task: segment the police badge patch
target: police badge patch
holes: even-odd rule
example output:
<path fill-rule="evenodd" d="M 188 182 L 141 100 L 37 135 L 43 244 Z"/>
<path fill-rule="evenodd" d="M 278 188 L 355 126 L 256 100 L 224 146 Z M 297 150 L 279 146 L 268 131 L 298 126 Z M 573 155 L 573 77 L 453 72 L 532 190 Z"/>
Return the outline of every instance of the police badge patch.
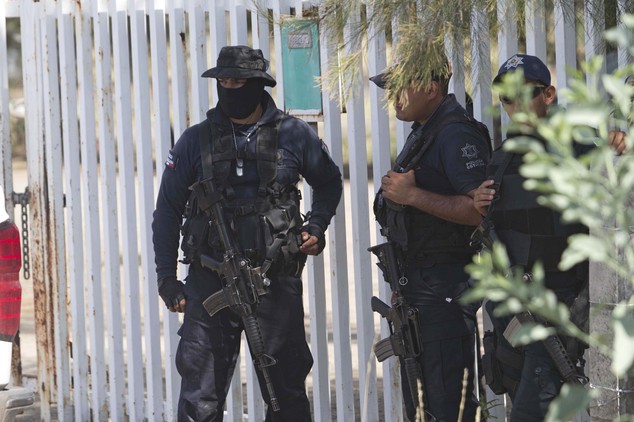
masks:
<path fill-rule="evenodd" d="M 476 146 L 467 143 L 464 147 L 461 148 L 462 153 L 462 157 L 469 161 L 466 162 L 466 168 L 471 169 L 477 167 L 484 166 L 485 164 L 484 160 L 478 159 L 479 151 Z"/>

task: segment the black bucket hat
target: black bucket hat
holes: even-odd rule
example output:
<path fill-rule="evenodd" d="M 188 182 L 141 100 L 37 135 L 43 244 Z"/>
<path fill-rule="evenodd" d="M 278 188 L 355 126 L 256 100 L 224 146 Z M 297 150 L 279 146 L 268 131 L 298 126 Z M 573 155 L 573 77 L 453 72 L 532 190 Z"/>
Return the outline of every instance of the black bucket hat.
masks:
<path fill-rule="evenodd" d="M 261 49 L 253 49 L 247 46 L 226 46 L 221 49 L 218 57 L 216 66 L 204 72 L 201 76 L 213 78 L 236 78 L 241 79 L 260 78 L 264 79 L 264 84 L 271 87 L 276 85 L 275 79 L 266 72 L 268 68 L 269 63 L 264 57 Z"/>

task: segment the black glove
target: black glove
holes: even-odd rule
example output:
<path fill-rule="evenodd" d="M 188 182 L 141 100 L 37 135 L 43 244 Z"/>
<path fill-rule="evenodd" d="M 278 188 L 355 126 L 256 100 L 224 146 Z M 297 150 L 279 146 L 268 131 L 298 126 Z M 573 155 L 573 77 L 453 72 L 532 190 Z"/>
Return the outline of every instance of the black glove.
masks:
<path fill-rule="evenodd" d="M 308 223 L 302 227 L 301 232 L 308 232 L 311 236 L 315 236 L 318 240 L 317 244 L 318 248 L 317 256 L 321 253 L 325 247 L 326 243 L 324 230 L 318 225 L 314 223 Z"/>
<path fill-rule="evenodd" d="M 159 294 L 168 308 L 178 305 L 181 300 L 185 298 L 184 295 L 184 284 L 180 281 L 173 277 L 167 277 L 159 281 L 158 286 Z"/>

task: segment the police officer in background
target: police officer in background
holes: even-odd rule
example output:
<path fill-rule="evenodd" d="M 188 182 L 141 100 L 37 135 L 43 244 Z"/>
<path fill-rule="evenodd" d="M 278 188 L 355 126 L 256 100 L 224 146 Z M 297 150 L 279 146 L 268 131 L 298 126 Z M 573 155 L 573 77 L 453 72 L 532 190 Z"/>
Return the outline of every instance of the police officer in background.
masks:
<path fill-rule="evenodd" d="M 396 94 L 395 109 L 399 120 L 413 123 L 411 132 L 396 162 L 401 163 L 404 155 L 418 142 L 430 143 L 425 153 L 405 171 L 396 167 L 381 178 L 381 189 L 375 200 L 375 214 L 383 234 L 403 252 L 399 266 L 406 281 L 403 291 L 407 303 L 418 308 L 422 332 L 423 350 L 419 360 L 422 371 L 423 401 L 427 420 L 456 422 L 462 406 L 462 421 L 474 421 L 479 401 L 474 393 L 474 346 L 476 327 L 475 308 L 461 305 L 458 300 L 469 288 L 469 277 L 463 268 L 471 261 L 474 251 L 470 244 L 469 236 L 482 217 L 473 209 L 473 194 L 484 176 L 490 149 L 490 140 L 485 126 L 470 118 L 453 94 L 448 94 L 448 83 L 451 75 L 447 60 L 438 63 L 429 80 L 416 81 Z M 407 416 L 413 422 L 416 417 L 418 404 L 413 404 L 401 362 L 403 394 Z M 390 71 L 370 78 L 381 88 L 390 88 Z M 466 396 L 463 401 L 463 381 L 467 371 Z"/>
<path fill-rule="evenodd" d="M 536 261 L 541 261 L 545 271 L 545 286 L 554 291 L 559 301 L 570 306 L 576 301 L 575 308 L 585 310 L 578 313 L 580 326 L 587 320 L 587 296 L 580 295 L 588 283 L 588 263 L 583 263 L 568 271 L 560 271 L 557 266 L 566 247 L 568 236 L 588 231 L 582 224 L 562 224 L 560 213 L 537 203 L 538 193 L 523 188 L 524 178 L 518 173 L 523 156 L 502 150 L 502 146 L 494 151 L 487 170 L 488 179 L 477 188 L 474 198 L 474 207 L 492 222 L 498 238 L 506 247 L 512 266 L 526 271 L 524 278 L 530 281 L 530 270 Z M 518 349 L 513 348 L 502 335 L 513 316 L 496 317 L 493 313 L 496 303 L 487 302 L 486 308 L 492 319 L 497 345 L 495 365 L 500 365 L 499 379 L 486 380 L 497 394 L 508 393 L 513 403 L 511 421 L 543 421 L 549 405 L 558 394 L 564 381 L 553 360 L 542 342 L 535 342 Z M 548 108 L 556 99 L 556 88 L 551 85 L 551 76 L 548 68 L 539 58 L 531 55 L 516 54 L 503 63 L 494 81 L 498 84 L 507 73 L 522 70 L 525 81 L 531 88 L 530 110 L 541 118 L 547 116 Z M 571 339 L 562 338 L 570 360 L 582 367 L 585 346 Z M 509 129 L 507 139 L 519 136 L 529 136 L 545 144 L 534 128 L 524 126 L 520 129 Z M 500 97 L 503 108 L 511 117 L 523 107 L 518 98 Z M 610 143 L 618 155 L 625 149 L 624 132 L 610 132 Z M 575 154 L 581 155 L 589 151 L 592 146 L 575 144 Z M 486 350 L 484 362 L 490 362 L 486 357 Z M 492 187 L 497 183 L 498 189 Z"/>
<path fill-rule="evenodd" d="M 217 234 L 206 215 L 200 211 L 189 187 L 211 174 L 217 191 L 222 193 L 228 217 L 239 246 L 254 267 L 267 266 L 266 275 L 271 281 L 268 294 L 261 296 L 257 315 L 266 353 L 278 362 L 268 369 L 281 410 L 273 412 L 267 390 L 263 385 L 261 370 L 257 370 L 262 392 L 268 406 L 266 421 L 311 421 L 310 406 L 304 383 L 314 361 L 305 338 L 301 274 L 307 255 L 318 255 L 325 246 L 325 231 L 336 210 L 342 191 L 341 173 L 330 157 L 324 144 L 304 121 L 284 114 L 265 90 L 265 86 L 273 87 L 277 82 L 266 72 L 268 65 L 260 50 L 241 45 L 221 48 L 215 67 L 203 73 L 202 77 L 216 78 L 219 101 L 216 107 L 208 111 L 206 120 L 185 130 L 170 152 L 165 165 L 152 226 L 159 294 L 171 312 L 184 312 L 184 322 L 179 331 L 180 339 L 175 363 L 182 379 L 178 410 L 178 421 L 221 421 L 226 397 L 237 362 L 243 325 L 241 319 L 227 307 L 210 317 L 201 304 L 204 300 L 221 289 L 221 281 L 217 273 L 201 265 L 200 256 L 204 254 L 221 259 L 223 252 Z M 299 212 L 300 193 L 296 187 L 301 175 L 314 191 L 311 210 L 305 222 Z M 182 248 L 189 267 L 185 284 L 177 279 L 177 261 L 181 224 L 183 237 Z M 267 224 L 272 210 L 282 212 L 289 220 Z"/>

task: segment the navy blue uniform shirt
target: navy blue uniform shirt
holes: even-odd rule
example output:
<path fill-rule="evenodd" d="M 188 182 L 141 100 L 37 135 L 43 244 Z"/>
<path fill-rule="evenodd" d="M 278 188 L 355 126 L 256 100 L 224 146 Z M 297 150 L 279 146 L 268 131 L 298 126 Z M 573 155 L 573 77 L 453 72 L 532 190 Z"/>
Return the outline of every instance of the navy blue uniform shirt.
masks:
<path fill-rule="evenodd" d="M 467 123 L 458 122 L 447 125 L 438 132 L 434 142 L 415 168 L 416 183 L 418 187 L 436 193 L 446 195 L 466 194 L 477 187 L 485 180 L 486 170 L 490 149 L 487 143 L 491 141 L 484 138 L 480 132 L 474 129 L 473 125 Z M 443 115 L 459 110 L 465 112 L 453 94 L 449 94 L 432 118 L 437 121 L 441 120 Z M 416 129 L 420 123 L 415 123 L 411 129 Z"/>
<path fill-rule="evenodd" d="M 301 175 L 313 190 L 310 221 L 325 230 L 335 212 L 342 193 L 342 183 L 341 172 L 330 157 L 324 144 L 306 122 L 286 115 L 280 125 L 278 137 L 278 157 L 276 181 L 285 186 L 298 183 Z M 196 182 L 203 179 L 203 173 L 198 135 L 198 125 L 185 130 L 170 152 L 165 165 L 157 200 L 152 227 L 156 266 L 158 281 L 168 277 L 176 277 L 176 273 L 181 224 L 186 205 L 191 193 L 189 187 Z M 243 198 L 253 197 L 257 191 L 259 180 L 254 162 L 245 161 L 244 175 L 240 177 L 236 175 L 234 162 L 229 181 L 237 187 L 236 194 Z M 269 94 L 265 92 L 263 102 L 264 112 L 257 125 L 265 124 L 275 119 L 278 115 L 277 107 Z M 236 127 L 236 138 L 240 143 L 237 148 L 249 147 L 254 151 L 257 129 L 249 136 L 250 140 L 247 146 L 246 133 L 251 129 Z M 210 123 L 231 128 L 231 122 L 217 106 Z"/>

